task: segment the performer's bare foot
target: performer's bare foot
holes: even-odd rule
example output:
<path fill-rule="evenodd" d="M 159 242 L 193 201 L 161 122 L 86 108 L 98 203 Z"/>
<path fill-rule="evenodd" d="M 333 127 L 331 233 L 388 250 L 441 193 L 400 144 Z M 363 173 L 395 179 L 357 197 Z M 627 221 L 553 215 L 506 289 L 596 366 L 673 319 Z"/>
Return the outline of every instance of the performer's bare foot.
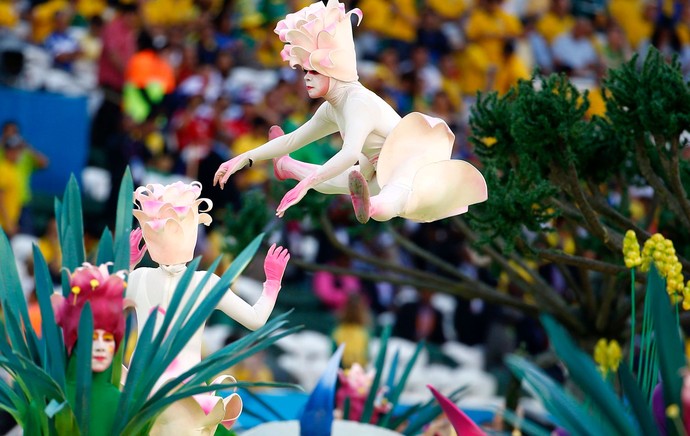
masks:
<path fill-rule="evenodd" d="M 361 223 L 367 223 L 370 217 L 370 196 L 367 182 L 363 175 L 358 171 L 352 171 L 349 175 L 349 189 L 356 218 Z"/>
<path fill-rule="evenodd" d="M 280 161 L 285 158 L 289 156 L 281 156 L 281 157 L 273 159 L 274 175 L 280 182 L 289 178 L 287 175 L 280 171 Z M 268 136 L 269 141 L 284 135 L 284 131 L 279 125 L 274 125 L 269 129 Z"/>

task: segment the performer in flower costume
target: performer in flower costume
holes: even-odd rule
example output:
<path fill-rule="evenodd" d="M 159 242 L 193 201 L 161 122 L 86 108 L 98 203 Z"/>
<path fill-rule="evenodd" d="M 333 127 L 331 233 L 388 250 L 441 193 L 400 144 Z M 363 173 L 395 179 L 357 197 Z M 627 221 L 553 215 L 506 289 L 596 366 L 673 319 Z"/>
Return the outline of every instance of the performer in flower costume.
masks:
<path fill-rule="evenodd" d="M 133 232 L 131 257 L 133 265 L 138 264 L 147 248 L 152 259 L 159 264 L 159 268 L 138 268 L 131 272 L 126 297 L 134 303 L 140 333 L 151 311 L 157 310 L 164 315 L 174 292 L 186 268 L 186 263 L 192 260 L 196 243 L 199 224 L 209 225 L 212 219 L 207 213 L 212 207 L 211 200 L 200 198 L 201 185 L 198 181 L 191 184 L 177 183 L 165 186 L 156 184 L 138 188 L 134 194 L 135 209 L 133 213 L 142 228 Z M 223 398 L 210 394 L 202 394 L 174 403 L 158 418 L 151 434 L 157 435 L 180 434 L 213 434 L 219 423 L 229 428 L 236 420 L 242 410 L 242 401 L 236 393 Z M 252 307 L 229 289 L 216 308 L 253 331 L 264 325 L 272 311 L 280 289 L 282 277 L 289 258 L 288 250 L 274 245 L 269 250 L 264 263 L 266 278 L 262 295 Z M 203 325 L 192 337 L 158 382 L 158 387 L 186 371 L 201 361 Z M 206 284 L 199 299 L 200 303 L 221 278 L 214 274 Z M 196 271 L 188 289 L 195 289 L 205 275 L 205 271 Z M 221 376 L 212 383 L 231 383 L 235 381 L 231 376 Z M 144 249 L 137 249 L 142 236 L 146 243 Z M 182 299 L 182 306 L 189 300 L 187 296 Z M 206 209 L 198 210 L 202 204 L 206 205 Z M 162 315 L 157 321 L 162 322 Z"/>
<path fill-rule="evenodd" d="M 356 57 L 350 18 L 355 14 L 361 22 L 362 14 L 358 8 L 346 13 L 344 5 L 336 0 L 329 0 L 326 6 L 318 2 L 288 16 L 277 24 L 275 31 L 286 45 L 280 56 L 294 68 L 299 66 L 305 70 L 305 84 L 310 98 L 324 97 L 325 101 L 310 120 L 293 132 L 282 136 L 275 125 L 269 137 L 275 137 L 262 146 L 239 155 L 221 165 L 215 175 L 214 182 L 223 187 L 230 175 L 255 161 L 274 158 L 274 170 L 278 179 L 294 179 L 300 182 L 284 196 L 277 210 L 277 215 L 282 216 L 289 207 L 299 202 L 311 188 L 326 194 L 350 194 L 357 218 L 362 223 L 371 219 L 385 221 L 397 216 L 421 222 L 429 222 L 466 212 L 469 205 L 487 200 L 486 183 L 479 171 L 467 162 L 450 159 L 454 136 L 444 120 L 413 112 L 402 119 L 383 99 L 359 84 L 356 68 Z M 338 131 L 344 140 L 341 150 L 323 165 L 307 164 L 290 158 L 288 154 L 318 139 Z"/>
<path fill-rule="evenodd" d="M 74 346 L 78 340 L 93 340 L 92 357 L 92 368 L 93 374 L 91 391 L 89 435 L 98 435 L 109 436 L 114 420 L 120 397 L 120 391 L 112 382 L 112 365 L 113 359 L 121 343 L 125 330 L 125 320 L 123 310 L 124 291 L 125 287 L 124 271 L 110 274 L 106 264 L 97 267 L 87 263 L 76 269 L 70 276 L 70 285 L 71 293 L 66 299 L 59 294 L 55 295 L 57 309 L 56 314 L 57 323 L 63 328 L 64 341 L 69 357 L 67 379 L 67 397 L 73 404 L 76 396 L 76 359 L 72 358 Z M 93 338 L 78 338 L 78 325 L 86 301 L 90 302 L 94 325 Z"/>

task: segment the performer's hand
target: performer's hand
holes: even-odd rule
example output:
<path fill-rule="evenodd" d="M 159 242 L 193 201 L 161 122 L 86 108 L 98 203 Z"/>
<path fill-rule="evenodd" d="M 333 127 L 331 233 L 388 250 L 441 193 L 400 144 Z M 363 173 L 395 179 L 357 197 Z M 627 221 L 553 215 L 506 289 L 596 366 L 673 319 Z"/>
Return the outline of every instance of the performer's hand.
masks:
<path fill-rule="evenodd" d="M 282 218 L 286 210 L 290 207 L 298 203 L 306 194 L 311 188 L 309 179 L 304 179 L 297 184 L 294 188 L 287 192 L 281 201 L 277 209 L 276 215 L 281 218 Z"/>
<path fill-rule="evenodd" d="M 270 293 L 272 297 L 276 297 L 279 290 L 283 275 L 290 257 L 290 255 L 287 249 L 280 246 L 276 247 L 274 243 L 269 249 L 264 262 L 264 268 L 266 279 L 266 290 Z"/>
<path fill-rule="evenodd" d="M 213 185 L 220 184 L 221 189 L 223 189 L 229 177 L 236 172 L 248 164 L 249 160 L 244 154 L 240 154 L 234 158 L 227 161 L 219 166 L 219 168 L 215 174 L 214 178 Z"/>
<path fill-rule="evenodd" d="M 147 250 L 146 242 L 140 249 L 140 245 L 143 235 L 141 227 L 131 231 L 130 238 L 130 270 L 134 269 L 134 268 L 142 259 Z"/>

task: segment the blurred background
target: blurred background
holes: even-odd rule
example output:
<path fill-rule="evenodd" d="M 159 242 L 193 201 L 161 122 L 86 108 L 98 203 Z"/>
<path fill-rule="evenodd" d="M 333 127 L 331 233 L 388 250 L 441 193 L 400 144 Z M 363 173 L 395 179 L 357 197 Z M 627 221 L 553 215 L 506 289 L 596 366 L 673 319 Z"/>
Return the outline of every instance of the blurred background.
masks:
<path fill-rule="evenodd" d="M 374 223 L 356 225 L 348 198 L 329 198 L 312 192 L 280 222 L 273 215 L 279 199 L 293 184 L 276 181 L 270 162 L 259 162 L 233 176 L 223 191 L 211 184 L 218 165 L 237 154 L 265 143 L 271 125 L 279 125 L 288 133 L 306 121 L 321 102 L 308 99 L 301 72 L 285 66 L 278 54 L 283 47 L 273 30 L 277 21 L 311 2 L 292 0 L 48 0 L 0 0 L 0 224 L 11 238 L 22 270 L 26 299 L 33 300 L 30 257 L 31 243 L 37 242 L 59 283 L 60 261 L 52 198 L 62 192 L 71 174 L 81 183 L 88 247 L 92 247 L 106 226 L 113 227 L 117 188 L 127 166 L 136 185 L 198 180 L 204 185 L 202 196 L 213 200 L 213 224 L 200 233 L 197 249 L 207 263 L 222 253 L 228 262 L 257 232 L 268 231 L 268 240 L 288 246 L 293 256 L 278 302 L 277 312 L 295 308 L 294 321 L 306 325 L 306 330 L 232 371 L 239 380 L 295 380 L 310 390 L 335 344 L 349 338 L 343 365 L 367 364 L 375 354 L 382 325 L 392 323 L 396 345 L 408 359 L 418 340 L 429 343 L 406 392 L 410 401 L 428 397 L 424 385 L 472 386 L 467 401 L 482 405 L 497 404 L 511 381 L 501 357 L 517 350 L 537 357 L 548 351 L 548 340 L 533 314 L 461 292 L 438 292 L 445 287 L 431 279 L 456 280 L 448 270 L 472 279 L 477 291 L 484 286 L 510 293 L 513 281 L 473 248 L 471 238 L 446 221 L 422 225 L 398 219 L 392 228 Z M 590 91 L 586 118 L 606 114 L 600 84 L 607 71 L 656 46 L 666 58 L 677 56 L 686 79 L 690 78 L 690 1 L 672 0 L 345 0 L 346 8 L 360 7 L 365 18 L 355 32 L 360 81 L 391 104 L 402 116 L 415 110 L 444 119 L 455 133 L 454 157 L 480 165 L 471 142 L 470 116 L 478 94 L 494 91 L 503 96 L 521 79 L 529 79 L 534 71 L 564 73 L 577 89 Z M 298 160 L 323 164 L 338 149 L 340 137 L 327 137 L 291 155 Z M 221 315 L 211 321 L 206 337 L 209 351 L 244 333 Z M 261 290 L 261 262 L 252 265 L 234 289 L 252 303 Z M 554 289 L 567 289 L 563 274 L 547 268 L 538 272 Z M 414 246 L 432 253 L 434 258 L 417 257 Z M 566 251 L 573 234 L 560 233 Z M 418 271 L 415 278 L 402 277 L 401 271 Z M 559 378 L 559 365 L 551 365 L 551 373 Z"/>

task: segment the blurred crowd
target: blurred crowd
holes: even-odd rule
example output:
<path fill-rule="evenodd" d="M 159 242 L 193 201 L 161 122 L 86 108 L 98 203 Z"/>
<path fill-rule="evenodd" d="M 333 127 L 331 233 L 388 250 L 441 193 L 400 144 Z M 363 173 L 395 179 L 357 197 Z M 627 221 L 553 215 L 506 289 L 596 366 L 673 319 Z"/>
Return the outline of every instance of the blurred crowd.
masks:
<path fill-rule="evenodd" d="M 228 205 L 241 206 L 242 193 L 255 189 L 267 191 L 273 176 L 270 162 L 261 162 L 234 175 L 223 192 L 211 185 L 217 166 L 230 157 L 265 143 L 270 125 L 279 124 L 288 133 L 306 121 L 321 102 L 308 99 L 300 71 L 290 69 L 278 55 L 283 46 L 273 31 L 278 20 L 311 2 L 302 0 L 0 0 L 0 83 L 16 88 L 86 96 L 89 102 L 91 127 L 89 166 L 102 168 L 115 188 L 129 165 L 136 185 L 198 179 L 218 212 Z M 360 81 L 388 101 L 402 115 L 416 110 L 444 119 L 456 134 L 454 158 L 475 160 L 467 139 L 469 111 L 479 91 L 507 92 L 520 79 L 528 79 L 536 68 L 542 73 L 563 72 L 580 88 L 590 90 L 590 115 L 606 112 L 599 86 L 607 70 L 654 46 L 670 58 L 677 55 L 690 78 L 690 1 L 680 0 L 345 0 L 347 9 L 359 7 L 364 16 L 355 33 Z M 314 274 L 311 288 L 324 307 L 343 315 L 334 337 L 366 337 L 369 316 L 398 312 L 395 334 L 415 341 L 422 339 L 440 343 L 453 338 L 472 346 L 494 340 L 498 351 L 522 342 L 533 353 L 546 349 L 546 341 L 533 320 L 491 306 L 480 300 L 453 300 L 454 310 L 443 312 L 428 289 L 407 290 L 385 283 L 366 283 L 353 276 L 322 272 Z M 0 167 L 0 222 L 7 233 L 37 233 L 24 211 L 30 202 L 29 179 L 31 172 L 49 163 L 22 138 L 32 126 L 4 123 Z M 420 226 L 409 223 L 407 236 L 468 275 L 494 285 L 509 286 L 490 274 L 486 262 L 470 250 L 462 237 L 442 223 Z M 423 269 L 434 268 L 414 261 L 383 235 L 374 242 L 347 238 L 346 243 L 360 252 Z M 292 155 L 305 162 L 322 163 L 336 151 L 338 138 L 324 138 Z M 323 236 L 316 235 L 318 262 L 346 268 L 363 268 L 330 248 Z M 304 223 L 294 222 L 286 227 L 296 252 L 307 231 Z M 59 265 L 53 221 L 45 233 L 43 247 Z M 112 189 L 103 216 L 113 217 L 117 189 Z M 354 350 L 348 361 L 362 360 L 366 350 Z M 491 324 L 510 324 L 512 329 L 491 329 Z M 554 273 L 547 272 L 557 286 L 565 287 Z"/>

